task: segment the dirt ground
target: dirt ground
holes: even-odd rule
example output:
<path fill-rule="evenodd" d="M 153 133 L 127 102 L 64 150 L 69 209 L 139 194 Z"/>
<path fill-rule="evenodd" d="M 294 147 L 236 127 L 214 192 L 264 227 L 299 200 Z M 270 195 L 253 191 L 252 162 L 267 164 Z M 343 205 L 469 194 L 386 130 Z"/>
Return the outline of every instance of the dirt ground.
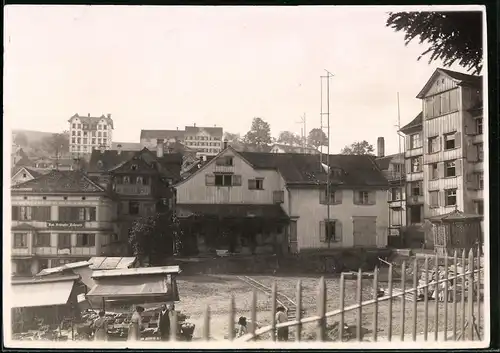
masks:
<path fill-rule="evenodd" d="M 179 276 L 178 283 L 181 300 L 175 307 L 190 316 L 188 320 L 196 325 L 194 337 L 198 338 L 202 336 L 203 328 L 203 315 L 206 305 L 210 306 L 210 335 L 213 339 L 222 340 L 228 334 L 229 320 L 228 316 L 231 297 L 234 296 L 236 306 L 235 319 L 242 315 L 250 319 L 252 294 L 253 289 L 241 281 L 236 276 L 224 275 L 204 275 L 202 276 Z M 253 276 L 251 277 L 270 287 L 276 280 L 278 291 L 295 300 L 297 282 L 300 278 L 302 285 L 303 308 L 305 312 L 304 316 L 311 316 L 316 314 L 317 310 L 316 306 L 319 277 L 289 277 Z M 270 324 L 272 319 L 270 296 L 260 291 L 257 294 L 257 323 L 262 326 Z M 340 308 L 339 291 L 339 278 L 326 278 L 327 296 L 327 312 Z M 388 302 L 379 303 L 377 332 L 379 336 L 387 336 L 389 330 L 388 321 L 389 315 Z M 364 334 L 371 337 L 373 330 L 374 305 L 362 308 L 362 325 Z M 402 327 L 401 320 L 401 300 L 394 300 L 393 304 L 392 317 L 392 333 L 394 337 L 400 335 Z M 413 302 L 405 301 L 404 334 L 411 334 L 413 329 Z M 345 284 L 345 306 L 356 304 L 356 281 L 348 280 Z M 423 302 L 417 302 L 417 334 L 423 333 L 425 329 L 425 314 Z M 434 301 L 429 301 L 428 314 L 428 324 L 429 340 L 434 338 L 435 306 Z M 372 299 L 372 281 L 367 280 L 363 282 L 363 300 Z M 444 303 L 439 303 L 438 314 L 438 331 L 443 331 L 445 326 L 444 315 Z M 302 335 L 303 339 L 312 339 L 316 328 L 314 324 L 304 325 Z M 357 310 L 345 314 L 345 323 L 350 326 L 356 326 L 356 320 Z M 452 313 L 453 309 L 453 303 L 448 303 L 448 331 L 451 335 L 453 331 Z M 461 332 L 461 301 L 457 306 L 457 331 Z M 338 317 L 329 319 L 328 324 L 338 321 Z M 484 318 L 484 304 L 482 306 L 482 318 Z M 385 288 L 385 284 L 381 282 L 380 287 Z M 294 329 L 289 333 L 294 334 Z"/>

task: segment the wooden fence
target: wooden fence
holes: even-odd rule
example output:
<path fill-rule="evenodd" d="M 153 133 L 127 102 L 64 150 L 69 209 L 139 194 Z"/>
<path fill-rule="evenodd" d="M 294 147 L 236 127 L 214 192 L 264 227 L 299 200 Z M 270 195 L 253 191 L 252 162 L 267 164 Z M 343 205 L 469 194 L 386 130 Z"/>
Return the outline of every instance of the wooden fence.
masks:
<path fill-rule="evenodd" d="M 405 324 L 407 317 L 405 304 L 412 305 L 412 315 L 410 319 L 412 323 L 411 341 L 417 341 L 417 335 L 427 341 L 431 332 L 434 340 L 480 340 L 482 333 L 481 308 L 482 296 L 481 281 L 484 274 L 479 248 L 476 252 L 471 249 L 467 258 L 465 249 L 459 258 L 456 250 L 453 257 L 436 255 L 430 257 L 435 267 L 435 278 L 429 278 L 429 257 L 425 258 L 423 269 L 423 285 L 419 279 L 418 259 L 414 259 L 412 268 L 407 266 L 405 261 L 401 266 L 400 290 L 392 289 L 398 281 L 392 279 L 397 267 L 392 264 L 388 265 L 387 289 L 382 295 L 379 289 L 379 271 L 377 267 L 373 273 L 373 299 L 362 301 L 362 286 L 363 273 L 359 270 L 356 277 L 357 285 L 356 304 L 345 306 L 346 275 L 342 274 L 340 280 L 339 309 L 327 312 L 326 282 L 324 278 L 319 279 L 317 303 L 317 316 L 302 318 L 302 283 L 298 281 L 296 289 L 296 305 L 294 319 L 277 325 L 273 315 L 271 319 L 272 324 L 261 328 L 251 325 L 250 332 L 235 339 L 235 305 L 233 297 L 229 305 L 228 330 L 227 339 L 232 340 L 250 341 L 270 335 L 272 341 L 277 341 L 276 332 L 278 328 L 294 328 L 294 341 L 301 341 L 303 324 L 316 324 L 316 340 L 322 341 L 333 340 L 327 337 L 327 319 L 338 318 L 338 336 L 335 340 L 344 340 L 344 325 L 346 313 L 356 312 L 355 340 L 361 341 L 367 338 L 363 336 L 363 309 L 369 306 L 373 306 L 371 341 L 376 341 L 382 339 L 378 335 L 380 307 L 379 303 L 388 302 L 388 316 L 386 340 L 393 341 L 393 302 L 400 300 L 399 319 L 399 332 L 400 340 L 405 340 Z M 423 308 L 423 338 L 417 327 L 418 306 L 419 294 L 424 291 Z M 204 316 L 203 339 L 210 340 L 210 310 L 207 305 Z M 251 307 L 251 323 L 257 323 L 257 288 L 254 288 Z M 276 312 L 277 302 L 279 302 L 276 281 L 270 289 L 272 313 Z M 407 284 L 410 280 L 407 276 L 407 270 L 413 270 L 413 286 L 407 290 Z M 429 332 L 429 310 L 433 310 L 434 329 Z M 429 289 L 435 288 L 434 305 L 429 305 Z M 452 329 L 448 327 L 449 312 L 448 303 L 452 305 L 451 311 Z M 439 302 L 445 302 L 442 315 L 439 311 Z M 440 331 L 439 321 L 440 316 L 445 318 Z"/>

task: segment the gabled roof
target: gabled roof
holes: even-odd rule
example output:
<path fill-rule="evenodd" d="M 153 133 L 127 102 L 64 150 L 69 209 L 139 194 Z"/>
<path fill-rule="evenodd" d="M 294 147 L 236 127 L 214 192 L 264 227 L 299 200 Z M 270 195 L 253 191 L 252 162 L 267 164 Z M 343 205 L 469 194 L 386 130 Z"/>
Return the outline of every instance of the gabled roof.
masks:
<path fill-rule="evenodd" d="M 141 130 L 140 139 L 156 139 L 154 138 L 164 139 L 183 138 L 185 134 L 185 132 L 181 130 Z"/>
<path fill-rule="evenodd" d="M 83 116 L 79 116 L 78 113 L 74 115 L 67 121 L 70 122 L 75 118 L 78 118 L 84 124 L 88 124 L 91 129 L 97 129 L 97 126 L 101 119 L 104 119 L 108 125 L 109 124 L 112 128 L 114 128 L 113 123 L 113 121 L 110 116 L 101 115 L 100 117 Z"/>
<path fill-rule="evenodd" d="M 210 134 L 210 135 L 221 136 L 223 135 L 223 128 L 221 127 L 202 127 L 190 126 L 186 126 L 185 129 L 185 133 L 188 134 L 196 134 L 203 130 Z"/>
<path fill-rule="evenodd" d="M 290 186 L 324 185 L 327 180 L 327 174 L 320 162 L 320 156 L 313 154 L 281 153 L 238 152 L 229 146 L 228 148 L 239 155 L 255 169 L 268 169 L 277 170 L 282 176 L 287 184 Z M 383 187 L 387 186 L 387 181 L 375 162 L 375 157 L 367 155 L 330 155 L 328 159 L 331 169 L 341 171 L 338 175 L 330 178 L 330 181 L 346 187 Z M 198 173 L 213 161 L 202 166 L 194 175 Z M 322 161 L 326 163 L 326 155 L 322 155 Z M 190 179 L 192 175 L 181 182 L 182 183 Z M 223 150 L 219 155 L 225 152 Z"/>
<path fill-rule="evenodd" d="M 410 130 L 415 128 L 422 127 L 423 119 L 423 114 L 421 111 L 411 122 L 401 128 L 400 129 L 401 132 L 406 133 Z"/>
<path fill-rule="evenodd" d="M 101 193 L 105 191 L 103 188 L 92 181 L 86 175 L 79 171 L 67 171 L 53 170 L 47 174 L 39 176 L 40 177 L 16 185 L 11 188 L 12 191 L 28 191 L 25 189 L 30 189 L 31 192 L 48 193 Z"/>
<path fill-rule="evenodd" d="M 137 151 L 142 149 L 143 148 L 141 144 L 140 143 L 128 142 L 112 142 L 112 146 L 111 149 L 113 150 L 117 150 L 119 145 L 120 145 L 122 150 L 126 150 L 131 151 L 137 150 Z"/>
<path fill-rule="evenodd" d="M 45 173 L 42 173 L 33 169 L 26 167 L 21 167 L 19 168 L 14 168 L 12 175 L 12 179 L 13 178 L 18 174 L 23 171 L 29 174 L 32 178 L 36 178 L 44 174 Z"/>
<path fill-rule="evenodd" d="M 453 80 L 459 85 L 464 85 L 478 88 L 482 88 L 482 76 L 464 74 L 464 73 L 449 70 L 441 68 L 437 68 L 431 76 L 417 96 L 417 98 L 422 99 L 428 91 L 431 86 L 438 75 L 442 74 L 448 77 Z"/>
<path fill-rule="evenodd" d="M 316 148 L 312 147 L 293 146 L 284 144 L 280 144 L 276 143 L 271 146 L 271 151 L 274 147 L 278 147 L 284 150 L 286 154 L 287 153 L 303 153 L 304 150 L 309 151 L 319 152 Z"/>
<path fill-rule="evenodd" d="M 383 171 L 388 169 L 390 164 L 393 159 L 399 156 L 399 154 L 394 154 L 390 155 L 382 157 L 377 157 L 375 160 L 379 168 Z M 401 157 L 403 157 L 405 153 L 401 153 Z"/>
<path fill-rule="evenodd" d="M 99 150 L 94 150 L 92 153 L 89 164 L 89 172 L 94 173 L 102 173 L 114 170 L 120 166 L 125 164 L 136 157 L 139 157 L 147 163 L 159 162 L 160 171 L 168 173 L 175 178 L 179 178 L 182 162 L 182 155 L 175 153 L 167 153 L 162 156 L 164 157 L 159 158 L 152 152 L 146 148 L 139 151 L 128 151 L 106 150 L 102 152 Z"/>

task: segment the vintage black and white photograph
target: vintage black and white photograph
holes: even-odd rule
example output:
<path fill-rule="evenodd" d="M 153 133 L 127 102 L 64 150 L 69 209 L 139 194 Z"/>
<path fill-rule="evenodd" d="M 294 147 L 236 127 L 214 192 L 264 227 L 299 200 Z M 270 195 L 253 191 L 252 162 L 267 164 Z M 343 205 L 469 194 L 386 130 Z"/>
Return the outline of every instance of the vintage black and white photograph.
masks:
<path fill-rule="evenodd" d="M 487 347 L 490 339 L 489 257 L 488 128 L 488 85 L 485 7 L 477 6 L 58 6 L 5 6 L 4 63 L 4 251 L 3 327 L 6 347 L 161 348 L 343 348 L 347 347 L 458 348 Z"/>

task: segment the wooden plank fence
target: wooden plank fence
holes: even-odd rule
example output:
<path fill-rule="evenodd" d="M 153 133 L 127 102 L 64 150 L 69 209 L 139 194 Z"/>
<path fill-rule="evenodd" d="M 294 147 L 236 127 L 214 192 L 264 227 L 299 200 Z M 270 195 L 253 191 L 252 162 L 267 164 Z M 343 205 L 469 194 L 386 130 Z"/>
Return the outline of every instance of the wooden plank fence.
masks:
<path fill-rule="evenodd" d="M 406 289 L 406 279 L 407 265 L 405 261 L 401 266 L 401 289 L 394 289 L 393 273 L 395 269 L 393 264 L 388 265 L 388 289 L 381 297 L 379 293 L 379 269 L 375 269 L 373 279 L 373 299 L 362 301 L 362 271 L 357 271 L 356 304 L 345 306 L 345 278 L 343 274 L 340 279 L 340 309 L 327 312 L 326 289 L 325 279 L 321 278 L 318 285 L 317 316 L 302 317 L 302 285 L 300 279 L 297 284 L 295 301 L 277 293 L 276 281 L 270 288 L 272 312 L 271 324 L 257 329 L 255 324 L 251 325 L 249 333 L 235 339 L 235 303 L 232 297 L 229 308 L 228 340 L 251 341 L 266 335 L 271 335 L 271 340 L 276 341 L 276 329 L 283 327 L 295 328 L 295 341 L 302 341 L 302 327 L 306 324 L 317 324 L 316 340 L 327 341 L 327 319 L 338 317 L 338 340 L 344 340 L 345 313 L 356 312 L 356 341 L 364 340 L 362 328 L 363 309 L 369 306 L 373 306 L 372 328 L 371 341 L 379 340 L 378 334 L 379 322 L 379 304 L 388 301 L 388 325 L 387 340 L 391 342 L 393 333 L 393 300 L 401 300 L 401 307 L 399 311 L 400 340 L 405 340 L 405 323 L 407 318 L 405 307 L 406 301 L 410 301 L 412 326 L 411 341 L 417 341 L 417 303 L 420 297 L 419 293 L 424 292 L 424 327 L 423 338 L 426 342 L 429 338 L 429 291 L 433 289 L 435 299 L 433 308 L 434 312 L 433 340 L 481 340 L 481 309 L 482 295 L 481 284 L 483 272 L 479 247 L 476 251 L 470 250 L 467 257 L 464 249 L 460 261 L 456 250 L 449 267 L 450 257 L 435 255 L 432 279 L 429 278 L 429 257 L 425 257 L 422 285 L 418 278 L 419 268 L 416 258 L 413 262 L 413 288 Z M 296 305 L 293 319 L 285 323 L 276 324 L 274 317 L 277 302 L 281 303 L 285 301 Z M 210 310 L 207 305 L 204 316 L 203 339 L 210 340 Z M 251 308 L 251 322 L 256 324 L 257 310 L 257 293 L 258 287 L 254 286 Z M 439 326 L 439 302 L 444 302 L 444 323 L 441 332 Z M 450 337 L 448 330 L 448 304 L 452 300 L 452 331 Z M 439 272 L 441 260 L 445 260 L 443 270 Z M 457 305 L 460 299 L 460 311 Z M 460 326 L 457 322 L 460 314 Z"/>

